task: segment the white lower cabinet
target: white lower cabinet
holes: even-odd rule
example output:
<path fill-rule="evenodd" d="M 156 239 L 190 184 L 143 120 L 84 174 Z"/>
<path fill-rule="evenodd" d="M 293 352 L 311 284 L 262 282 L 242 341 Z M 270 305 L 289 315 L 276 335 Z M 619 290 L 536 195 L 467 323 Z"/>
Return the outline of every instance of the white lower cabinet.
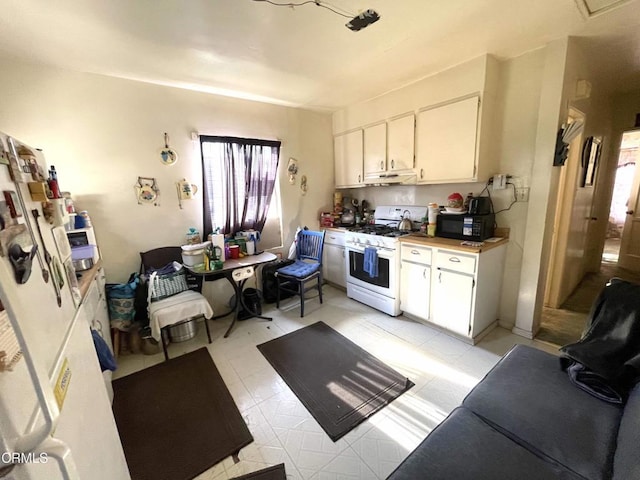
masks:
<path fill-rule="evenodd" d="M 401 303 L 400 308 L 407 313 L 424 320 L 428 320 L 430 315 L 431 268 L 431 257 L 432 253 L 431 249 L 420 246 L 407 244 L 403 244 L 401 248 L 401 277 L 400 279 L 401 291 L 400 299 Z"/>
<path fill-rule="evenodd" d="M 323 252 L 323 276 L 326 281 L 346 289 L 346 263 L 345 258 L 344 235 L 344 231 L 336 231 L 330 230 L 325 232 L 325 236 Z"/>
<path fill-rule="evenodd" d="M 433 286 L 433 295 L 434 299 L 433 304 L 431 321 L 440 326 L 460 335 L 469 336 L 471 332 L 471 315 L 473 300 L 473 296 L 474 280 L 472 276 L 451 271 L 443 270 L 438 267 L 436 273 Z"/>
<path fill-rule="evenodd" d="M 506 250 L 506 243 L 479 253 L 473 253 L 433 247 L 403 242 L 401 253 L 401 309 L 410 315 L 430 322 L 458 335 L 474 340 L 486 332 L 497 323 L 503 269 Z"/>

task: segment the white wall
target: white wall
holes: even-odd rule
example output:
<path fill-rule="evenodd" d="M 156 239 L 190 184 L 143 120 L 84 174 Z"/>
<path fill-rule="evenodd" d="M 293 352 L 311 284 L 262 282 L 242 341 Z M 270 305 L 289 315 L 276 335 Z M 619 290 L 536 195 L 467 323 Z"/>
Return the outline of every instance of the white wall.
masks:
<path fill-rule="evenodd" d="M 224 135 L 282 140 L 280 183 L 284 245 L 287 251 L 298 225 L 317 226 L 318 211 L 323 204 L 329 203 L 333 189 L 333 159 L 330 115 L 100 76 L 26 64 L 4 57 L 0 74 L 0 130 L 44 151 L 48 164 L 57 166 L 61 188 L 72 192 L 78 208 L 88 210 L 95 227 L 109 282 L 120 282 L 139 267 L 139 252 L 160 246 L 182 244 L 188 227 L 202 228 L 202 198 L 199 193 L 193 201 L 184 201 L 184 210 L 179 210 L 174 183 L 183 177 L 202 187 L 199 141 L 192 141 L 189 134 L 193 131 L 210 135 Z M 160 207 L 138 205 L 133 188 L 138 176 L 156 177 L 161 191 Z M 288 185 L 286 166 L 289 156 L 299 159 L 299 172 L 308 176 L 309 190 L 304 197 L 299 188 L 299 179 L 295 186 Z M 159 159 L 159 150 L 163 145 L 163 132 L 169 133 L 171 146 L 179 153 L 179 160 L 174 166 L 164 166 Z"/>
<path fill-rule="evenodd" d="M 396 90 L 362 103 L 354 105 L 334 113 L 333 118 L 333 132 L 336 134 L 406 113 L 414 111 L 418 108 L 428 107 L 451 99 L 477 92 L 482 92 L 485 86 L 485 78 L 488 64 L 493 63 L 493 58 L 485 55 L 442 72 L 425 78 L 400 89 Z"/>
<path fill-rule="evenodd" d="M 516 58 L 501 63 L 496 109 L 496 121 L 493 138 L 496 144 L 496 154 L 499 159 L 499 172 L 514 176 L 510 181 L 519 187 L 531 187 L 535 149 L 543 67 L 545 59 L 545 49 L 539 49 Z M 497 222 L 500 227 L 510 227 L 510 235 L 505 262 L 499 316 L 501 325 L 506 328 L 512 328 L 515 322 L 528 215 L 529 203 L 513 203 L 513 189 L 509 188 L 504 190 L 492 191 L 495 210 L 510 209 L 497 214 Z"/>
<path fill-rule="evenodd" d="M 556 198 L 560 171 L 552 166 L 557 130 L 567 116 L 566 107 L 562 107 L 565 86 L 564 81 L 568 39 L 561 39 L 550 43 L 544 50 L 544 63 L 542 69 L 540 100 L 538 110 L 535 144 L 533 150 L 535 156 L 532 165 L 530 199 L 527 209 L 527 221 L 523 249 L 523 256 L 518 295 L 514 332 L 531 338 L 537 330 L 539 324 L 546 278 L 546 270 L 549 256 L 555 211 L 555 203 L 548 200 Z"/>

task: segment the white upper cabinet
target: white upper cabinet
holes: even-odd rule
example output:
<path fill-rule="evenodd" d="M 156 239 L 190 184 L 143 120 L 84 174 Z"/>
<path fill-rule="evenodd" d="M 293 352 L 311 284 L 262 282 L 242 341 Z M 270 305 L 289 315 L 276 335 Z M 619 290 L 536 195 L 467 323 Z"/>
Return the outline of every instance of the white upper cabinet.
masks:
<path fill-rule="evenodd" d="M 461 100 L 457 100 L 422 110 L 418 114 L 416 129 L 416 171 L 418 183 L 449 183 L 477 181 L 477 165 L 478 157 L 477 152 L 480 96 L 473 96 Z"/>
<path fill-rule="evenodd" d="M 378 176 L 382 173 L 386 172 L 387 168 L 387 122 L 364 128 L 364 173 L 365 177 L 373 175 Z"/>
<path fill-rule="evenodd" d="M 390 184 L 431 184 L 485 182 L 498 171 L 498 157 L 495 153 L 496 141 L 492 134 L 496 126 L 496 100 L 500 70 L 500 63 L 490 55 L 483 55 L 462 64 L 367 101 L 349 106 L 333 114 L 333 134 L 364 129 L 364 183 L 369 185 Z M 383 138 L 386 143 L 386 155 L 382 154 Z"/>
<path fill-rule="evenodd" d="M 363 130 L 359 129 L 351 132 L 334 136 L 334 145 L 335 187 L 352 187 L 363 186 Z"/>
<path fill-rule="evenodd" d="M 414 165 L 415 124 L 415 115 L 412 113 L 389 121 L 388 124 L 388 146 L 387 151 L 388 171 L 404 171 L 413 169 Z"/>

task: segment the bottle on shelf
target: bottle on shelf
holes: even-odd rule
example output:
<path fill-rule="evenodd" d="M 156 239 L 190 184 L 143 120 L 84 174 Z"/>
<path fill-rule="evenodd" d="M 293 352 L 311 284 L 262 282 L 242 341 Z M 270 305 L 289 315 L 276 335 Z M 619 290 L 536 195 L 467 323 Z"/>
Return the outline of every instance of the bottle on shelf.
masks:
<path fill-rule="evenodd" d="M 422 221 L 420 228 L 420 232 L 424 234 L 427 234 L 428 224 L 428 217 L 424 217 L 423 216 Z"/>
<path fill-rule="evenodd" d="M 468 211 L 470 202 L 473 197 L 473 193 L 471 191 L 467 196 L 464 201 L 463 208 L 465 212 Z"/>
<path fill-rule="evenodd" d="M 49 172 L 49 177 L 47 182 L 53 199 L 57 199 L 62 198 L 62 195 L 59 188 L 57 177 L 57 173 L 55 169 L 55 166 L 51 166 Z"/>

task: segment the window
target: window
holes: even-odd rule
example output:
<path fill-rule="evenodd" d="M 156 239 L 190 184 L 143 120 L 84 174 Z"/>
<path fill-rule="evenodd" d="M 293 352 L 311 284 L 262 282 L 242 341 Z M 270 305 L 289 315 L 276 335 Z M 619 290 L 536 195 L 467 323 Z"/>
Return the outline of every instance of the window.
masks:
<path fill-rule="evenodd" d="M 204 200 L 203 219 L 204 230 L 206 234 L 220 228 L 221 232 L 226 234 L 244 230 L 253 229 L 262 232 L 268 217 L 270 205 L 275 202 L 273 193 L 275 187 L 281 142 L 264 140 L 229 137 L 200 136 L 203 167 Z M 263 247 L 273 246 L 267 245 L 263 243 Z"/>

